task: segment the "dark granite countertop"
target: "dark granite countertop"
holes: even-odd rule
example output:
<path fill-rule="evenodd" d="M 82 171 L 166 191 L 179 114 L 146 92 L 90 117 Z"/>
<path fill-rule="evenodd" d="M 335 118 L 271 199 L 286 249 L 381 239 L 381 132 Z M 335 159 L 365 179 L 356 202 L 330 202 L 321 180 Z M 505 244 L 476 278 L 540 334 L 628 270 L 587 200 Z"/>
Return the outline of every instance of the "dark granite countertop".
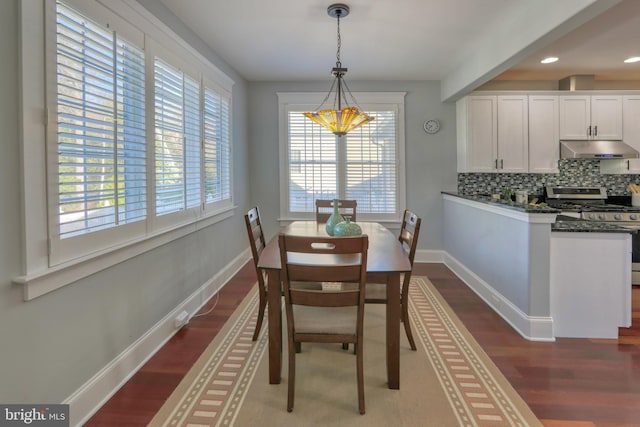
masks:
<path fill-rule="evenodd" d="M 454 196 L 474 201 L 517 211 L 528 213 L 554 213 L 559 214 L 556 218 L 556 222 L 551 225 L 551 231 L 570 232 L 596 232 L 619 233 L 636 233 L 636 230 L 625 228 L 614 224 L 595 221 L 589 221 L 560 214 L 560 210 L 546 206 L 538 206 L 518 203 L 511 201 L 500 199 L 494 199 L 489 196 L 475 195 L 465 195 L 454 192 L 443 191 L 442 194 Z"/>
<path fill-rule="evenodd" d="M 589 221 L 562 215 L 557 215 L 555 223 L 551 225 L 551 231 L 572 232 L 594 232 L 617 233 L 630 233 L 635 234 L 637 230 L 625 228 L 614 224 L 597 221 Z"/>
<path fill-rule="evenodd" d="M 513 201 L 498 199 L 494 199 L 489 196 L 475 195 L 466 195 L 453 192 L 444 191 L 441 193 L 483 203 L 517 211 L 529 213 L 560 213 L 560 210 L 546 206 L 538 206 L 527 204 L 517 203 Z"/>

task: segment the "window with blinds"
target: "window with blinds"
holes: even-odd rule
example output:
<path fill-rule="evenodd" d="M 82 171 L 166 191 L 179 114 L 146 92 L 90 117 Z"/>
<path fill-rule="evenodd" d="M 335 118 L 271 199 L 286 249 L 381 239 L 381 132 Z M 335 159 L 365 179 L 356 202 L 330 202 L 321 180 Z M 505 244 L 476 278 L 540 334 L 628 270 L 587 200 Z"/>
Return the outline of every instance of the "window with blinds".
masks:
<path fill-rule="evenodd" d="M 201 124 L 200 115 L 200 86 L 198 82 L 156 57 L 154 62 L 155 110 L 155 176 L 156 214 L 161 215 L 199 206 L 201 202 L 200 171 Z"/>
<path fill-rule="evenodd" d="M 162 215 L 231 199 L 230 99 L 205 86 L 201 91 L 201 84 L 160 59 L 155 58 L 155 172 L 156 194 L 156 215 Z M 202 92 L 202 108 L 200 101 Z"/>
<path fill-rule="evenodd" d="M 65 238 L 142 220 L 146 217 L 145 89 L 144 51 L 128 42 L 113 31 L 96 24 L 58 1 L 56 10 L 57 30 L 56 38 L 57 166 L 58 191 L 57 195 L 59 238 Z"/>
<path fill-rule="evenodd" d="M 204 95 L 204 144 L 205 204 L 231 199 L 231 152 L 230 129 L 230 103 L 228 98 L 222 96 L 209 88 L 205 88 Z"/>
<path fill-rule="evenodd" d="M 365 213 L 395 213 L 398 205 L 397 195 L 398 184 L 396 128 L 397 124 L 395 111 L 375 111 L 367 113 L 376 119 L 346 134 L 344 176 L 345 182 L 343 199 L 354 199 L 358 201 L 358 211 Z"/>
<path fill-rule="evenodd" d="M 46 106 L 49 113 L 46 132 L 47 186 L 48 265 L 52 266 L 104 250 L 117 249 L 130 242 L 154 238 L 166 230 L 203 220 L 213 224 L 232 210 L 232 163 L 231 118 L 232 81 L 195 52 L 185 52 L 183 42 L 173 44 L 164 38 L 162 44 L 109 9 L 107 5 L 89 0 L 57 0 L 44 3 L 46 28 Z"/>
<path fill-rule="evenodd" d="M 288 176 L 289 212 L 315 212 L 315 200 L 339 198 L 338 178 L 338 140 L 331 132 L 303 116 L 301 111 L 290 111 L 288 115 Z"/>
<path fill-rule="evenodd" d="M 288 210 L 290 214 L 315 212 L 315 200 L 337 198 L 358 200 L 358 213 L 370 214 L 374 217 L 382 215 L 395 215 L 398 211 L 398 161 L 397 114 L 395 110 L 367 111 L 375 120 L 339 138 L 302 115 L 302 110 L 289 110 L 287 117 L 287 132 Z"/>

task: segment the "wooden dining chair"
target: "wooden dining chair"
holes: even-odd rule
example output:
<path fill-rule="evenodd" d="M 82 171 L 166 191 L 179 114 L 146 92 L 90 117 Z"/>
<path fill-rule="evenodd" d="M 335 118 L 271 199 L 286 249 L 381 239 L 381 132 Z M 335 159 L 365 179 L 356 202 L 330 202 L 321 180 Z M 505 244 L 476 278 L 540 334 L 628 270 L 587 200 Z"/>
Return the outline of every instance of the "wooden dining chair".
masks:
<path fill-rule="evenodd" d="M 408 255 L 409 260 L 412 267 L 415 255 L 421 224 L 421 218 L 409 210 L 404 210 L 403 220 L 399 236 L 399 240 Z M 410 321 L 408 313 L 408 296 L 411 277 L 411 272 L 404 274 L 401 291 L 401 318 L 411 349 L 415 351 L 417 350 L 412 333 Z M 365 303 L 371 303 L 386 304 L 386 285 L 382 284 L 368 283 L 365 289 Z"/>
<path fill-rule="evenodd" d="M 316 207 L 316 221 L 319 223 L 326 223 L 333 212 L 333 200 L 316 199 L 315 203 Z M 356 222 L 357 200 L 344 200 L 338 199 L 339 206 L 339 210 L 342 216 L 349 216 L 352 222 Z"/>
<path fill-rule="evenodd" d="M 263 231 L 258 207 L 254 207 L 245 214 L 245 222 L 250 244 L 254 265 L 256 272 L 258 281 L 259 303 L 259 310 L 255 328 L 252 340 L 256 341 L 262 325 L 267 302 L 267 289 L 265 281 L 266 274 L 258 267 L 258 263 L 260 256 L 266 245 L 266 243 Z"/>
<path fill-rule="evenodd" d="M 366 279 L 366 269 L 368 245 L 368 235 L 352 237 L 311 237 L 279 234 L 279 243 L 287 325 L 288 347 L 288 390 L 287 411 L 291 412 L 294 406 L 296 346 L 303 342 L 336 343 L 353 343 L 357 350 L 356 361 L 359 414 L 365 414 L 363 351 L 364 288 Z"/>

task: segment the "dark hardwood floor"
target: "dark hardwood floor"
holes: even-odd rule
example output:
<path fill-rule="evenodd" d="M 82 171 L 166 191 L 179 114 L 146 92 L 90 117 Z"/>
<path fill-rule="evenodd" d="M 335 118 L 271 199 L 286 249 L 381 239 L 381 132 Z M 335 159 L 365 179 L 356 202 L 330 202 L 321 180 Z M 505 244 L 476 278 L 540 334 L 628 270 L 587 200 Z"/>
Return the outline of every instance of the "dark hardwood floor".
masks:
<path fill-rule="evenodd" d="M 546 427 L 623 427 L 640 426 L 640 288 L 633 289 L 633 325 L 629 329 L 621 328 L 619 340 L 560 339 L 552 343 L 530 342 L 521 337 L 443 264 L 423 264 L 415 263 L 414 274 L 427 276 L 460 318 L 468 329 Z M 143 426 L 148 423 L 240 302 L 256 280 L 252 265 L 248 264 L 221 290 L 216 308 L 206 316 L 194 318 L 155 355 L 84 425 L 90 426 Z M 215 302 L 215 297 L 202 311 L 206 311 Z"/>

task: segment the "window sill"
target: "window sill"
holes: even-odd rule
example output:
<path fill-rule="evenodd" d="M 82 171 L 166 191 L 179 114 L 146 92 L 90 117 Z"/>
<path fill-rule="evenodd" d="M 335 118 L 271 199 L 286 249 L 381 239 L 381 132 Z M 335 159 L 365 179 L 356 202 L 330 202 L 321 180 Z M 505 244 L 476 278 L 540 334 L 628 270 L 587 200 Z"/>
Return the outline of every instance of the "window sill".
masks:
<path fill-rule="evenodd" d="M 28 301 L 65 286 L 90 275 L 110 267 L 131 258 L 219 222 L 233 216 L 236 206 L 232 206 L 212 213 L 207 216 L 189 223 L 183 224 L 148 235 L 141 239 L 133 241 L 79 258 L 41 271 L 28 274 L 14 278 L 13 282 L 24 286 L 24 300 Z"/>

